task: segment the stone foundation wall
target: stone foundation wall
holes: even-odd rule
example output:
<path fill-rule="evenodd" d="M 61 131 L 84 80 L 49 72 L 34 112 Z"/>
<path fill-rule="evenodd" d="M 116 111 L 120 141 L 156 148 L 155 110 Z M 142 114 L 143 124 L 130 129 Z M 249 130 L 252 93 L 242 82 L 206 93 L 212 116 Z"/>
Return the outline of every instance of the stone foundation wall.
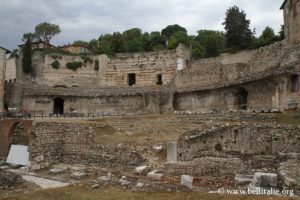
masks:
<path fill-rule="evenodd" d="M 30 157 L 34 169 L 38 169 L 45 168 L 54 163 L 59 162 L 94 165 L 103 167 L 120 166 L 122 165 L 127 166 L 137 166 L 143 163 L 145 160 L 141 154 L 135 150 L 117 146 L 112 146 L 98 145 L 94 143 L 95 132 L 93 128 L 86 124 L 59 123 L 45 122 L 34 123 L 32 130 L 32 140 L 29 147 Z"/>
<path fill-rule="evenodd" d="M 5 50 L 1 48 L 0 49 L 0 112 L 2 112 L 4 104 L 4 88 L 5 72 L 6 55 L 6 50 Z"/>
<path fill-rule="evenodd" d="M 192 161 L 185 162 L 169 163 L 165 163 L 163 167 L 163 168 L 168 176 L 180 176 L 184 174 L 189 175 L 194 177 L 209 176 L 215 177 L 226 176 L 233 176 L 238 173 L 246 173 L 250 171 L 244 164 L 241 159 L 237 158 L 220 158 L 208 157 L 204 157 L 202 158 L 198 158 Z"/>
<path fill-rule="evenodd" d="M 245 125 L 240 124 L 230 126 L 222 125 L 216 126 L 209 130 L 197 130 L 189 132 L 183 135 L 179 141 L 178 148 L 178 154 L 179 160 L 186 161 L 192 160 L 198 158 L 208 157 L 231 158 L 240 158 L 244 164 L 254 169 L 274 167 L 281 161 L 289 158 L 290 155 L 295 154 L 300 154 L 300 128 L 293 126 L 272 126 L 255 124 Z"/>

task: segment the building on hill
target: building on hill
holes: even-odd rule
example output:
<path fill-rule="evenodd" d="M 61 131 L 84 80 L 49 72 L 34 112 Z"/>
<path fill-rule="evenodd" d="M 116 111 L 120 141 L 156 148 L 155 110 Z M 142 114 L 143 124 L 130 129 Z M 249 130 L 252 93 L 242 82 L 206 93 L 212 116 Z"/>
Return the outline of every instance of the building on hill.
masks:
<path fill-rule="evenodd" d="M 61 47 L 58 48 L 60 49 L 67 52 L 74 54 L 91 54 L 92 52 L 92 51 L 89 47 L 79 44 L 74 44 L 70 45 L 65 45 Z"/>
<path fill-rule="evenodd" d="M 288 43 L 293 44 L 300 43 L 300 1 L 298 0 L 285 0 L 282 5 L 280 9 L 284 10 L 283 11 L 284 19 L 284 26 L 285 37 Z"/>
<path fill-rule="evenodd" d="M 40 40 L 36 41 L 34 41 L 31 43 L 32 49 L 33 50 L 39 50 L 52 48 L 56 48 L 54 45 L 50 44 L 46 44 L 44 43 Z M 24 45 L 25 44 L 22 44 L 17 46 L 21 49 L 22 49 Z"/>

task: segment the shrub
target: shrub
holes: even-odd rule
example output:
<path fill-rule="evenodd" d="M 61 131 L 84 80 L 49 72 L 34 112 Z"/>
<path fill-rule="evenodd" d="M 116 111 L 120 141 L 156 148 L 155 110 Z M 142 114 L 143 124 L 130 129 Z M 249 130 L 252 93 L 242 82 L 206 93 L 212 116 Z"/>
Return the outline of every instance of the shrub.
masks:
<path fill-rule="evenodd" d="M 79 68 L 82 67 L 83 63 L 82 62 L 78 62 L 74 61 L 75 62 L 68 62 L 66 65 L 67 68 L 72 70 L 75 71 Z"/>
<path fill-rule="evenodd" d="M 59 61 L 55 60 L 55 61 L 51 63 L 51 66 L 55 69 L 59 69 L 60 65 Z"/>
<path fill-rule="evenodd" d="M 93 62 L 93 60 L 88 56 L 82 55 L 81 57 L 84 62 L 84 64 L 90 63 L 91 65 Z"/>
<path fill-rule="evenodd" d="M 99 60 L 95 60 L 95 64 L 94 69 L 95 71 L 99 71 Z"/>

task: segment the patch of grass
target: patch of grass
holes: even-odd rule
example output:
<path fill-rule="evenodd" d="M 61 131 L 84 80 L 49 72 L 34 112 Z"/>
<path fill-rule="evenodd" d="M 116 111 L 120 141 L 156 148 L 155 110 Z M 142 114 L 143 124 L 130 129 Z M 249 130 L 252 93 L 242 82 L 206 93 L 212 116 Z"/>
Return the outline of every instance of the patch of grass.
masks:
<path fill-rule="evenodd" d="M 91 65 L 93 62 L 93 61 L 89 56 L 85 55 L 81 55 L 81 59 L 83 60 L 84 64 L 90 63 Z"/>
<path fill-rule="evenodd" d="M 300 113 L 298 112 L 293 112 L 289 113 L 283 113 L 276 115 L 276 121 L 281 124 L 293 125 L 298 126 L 300 125 Z"/>

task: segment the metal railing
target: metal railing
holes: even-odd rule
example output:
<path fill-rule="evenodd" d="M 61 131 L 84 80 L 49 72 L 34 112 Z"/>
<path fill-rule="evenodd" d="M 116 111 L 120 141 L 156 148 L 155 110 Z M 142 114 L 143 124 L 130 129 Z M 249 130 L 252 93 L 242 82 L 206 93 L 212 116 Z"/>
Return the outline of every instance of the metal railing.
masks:
<path fill-rule="evenodd" d="M 0 120 L 9 119 L 29 119 L 33 120 L 38 119 L 81 119 L 89 118 L 87 119 L 99 118 L 107 116 L 126 116 L 141 115 L 145 114 L 141 111 L 133 113 L 129 112 L 114 112 L 94 113 L 71 113 L 57 114 L 51 113 L 49 114 L 45 114 L 41 112 L 0 112 Z"/>

